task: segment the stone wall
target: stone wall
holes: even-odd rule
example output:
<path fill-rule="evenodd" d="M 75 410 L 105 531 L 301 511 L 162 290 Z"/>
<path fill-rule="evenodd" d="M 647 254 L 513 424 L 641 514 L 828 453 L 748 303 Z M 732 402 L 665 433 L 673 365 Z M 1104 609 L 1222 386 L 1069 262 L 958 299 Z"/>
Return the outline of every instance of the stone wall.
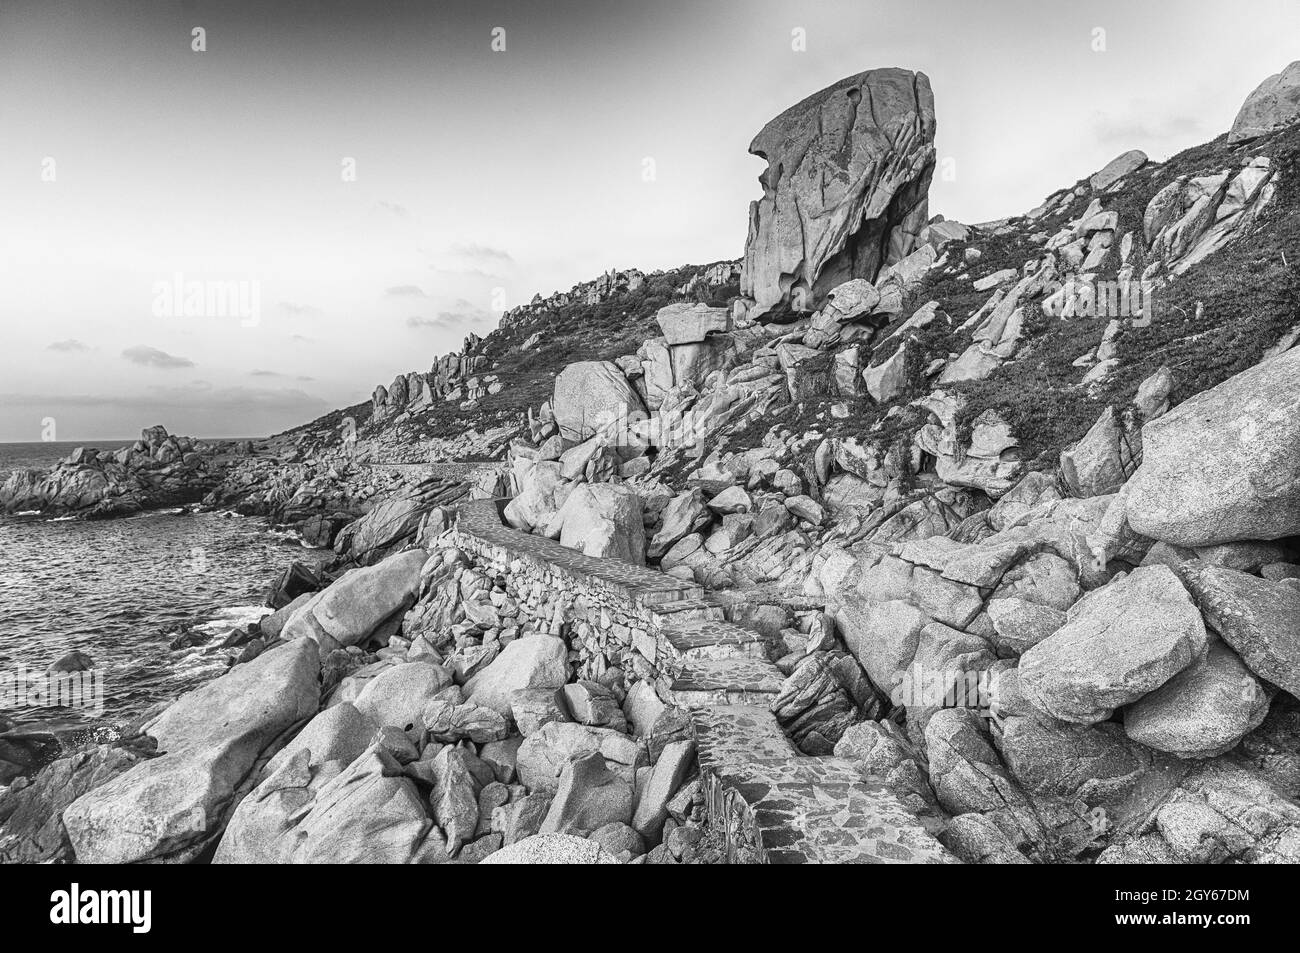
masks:
<path fill-rule="evenodd" d="M 455 526 L 449 532 L 450 542 L 468 554 L 484 572 L 505 578 L 507 590 L 520 604 L 520 623 L 531 624 L 534 629 L 565 637 L 580 659 L 579 677 L 596 681 L 609 667 L 622 666 L 629 684 L 641 680 L 655 682 L 660 695 L 670 701 L 671 645 L 664 630 L 665 617 L 691 611 L 709 613 L 710 608 L 689 605 L 703 596 L 702 586 L 617 560 L 589 557 L 547 538 L 520 532 L 502 524 L 496 500 L 476 500 L 460 506 Z"/>
<path fill-rule="evenodd" d="M 663 702 L 689 710 L 709 823 L 722 840 L 724 857 L 734 863 L 950 862 L 955 859 L 901 803 L 877 781 L 863 779 L 854 763 L 842 758 L 803 756 L 789 740 L 771 711 L 771 702 L 782 689 L 783 677 L 770 660 L 770 641 L 757 631 L 725 621 L 723 608 L 696 584 L 615 559 L 588 557 L 557 542 L 503 526 L 496 500 L 477 500 L 462 505 L 444 540 L 468 554 L 482 570 L 505 579 L 507 591 L 520 604 L 519 622 L 564 638 L 579 656 L 581 678 L 597 678 L 612 665 L 622 666 L 628 682 L 649 681 Z"/>

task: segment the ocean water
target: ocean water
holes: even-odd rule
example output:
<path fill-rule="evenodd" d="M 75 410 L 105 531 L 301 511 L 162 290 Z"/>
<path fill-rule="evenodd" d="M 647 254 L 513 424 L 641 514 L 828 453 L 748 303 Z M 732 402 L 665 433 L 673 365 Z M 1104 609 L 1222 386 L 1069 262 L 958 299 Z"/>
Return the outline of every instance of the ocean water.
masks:
<path fill-rule="evenodd" d="M 268 612 L 261 604 L 266 586 L 291 559 L 320 563 L 325 553 L 304 548 L 296 538 L 271 531 L 263 520 L 230 514 L 165 511 L 103 522 L 0 515 L 0 713 L 26 726 L 67 729 L 118 725 L 224 672 L 232 651 L 215 646 L 230 631 Z M 50 465 L 80 444 L 0 444 L 0 480 L 13 467 Z M 75 649 L 88 654 L 96 662 L 96 675 L 52 685 L 42 676 L 49 663 Z M 168 645 L 177 635 L 195 630 L 211 642 L 174 652 Z M 105 443 L 95 445 L 111 450 L 122 444 Z"/>

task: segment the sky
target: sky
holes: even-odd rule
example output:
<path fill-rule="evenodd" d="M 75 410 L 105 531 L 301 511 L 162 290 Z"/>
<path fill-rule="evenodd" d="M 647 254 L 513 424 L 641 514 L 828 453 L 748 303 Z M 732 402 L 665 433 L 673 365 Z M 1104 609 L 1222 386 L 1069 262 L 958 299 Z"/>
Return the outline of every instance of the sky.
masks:
<path fill-rule="evenodd" d="M 374 386 L 459 348 L 467 332 L 487 333 L 504 309 L 618 268 L 659 269 L 740 257 L 763 163 L 746 149 L 765 122 L 810 93 L 867 68 L 898 66 L 926 72 L 935 91 L 940 169 L 930 193 L 931 212 L 971 223 L 1022 213 L 1131 147 L 1160 159 L 1226 132 L 1247 93 L 1300 55 L 1300 4 L 1286 0 L 1234 4 L 1187 0 L 1064 3 L 1053 0 L 584 0 L 536 2 L 177 2 L 0 0 L 0 441 L 109 439 L 134 436 L 146 424 L 202 436 L 254 436 L 278 431 L 367 398 Z"/>

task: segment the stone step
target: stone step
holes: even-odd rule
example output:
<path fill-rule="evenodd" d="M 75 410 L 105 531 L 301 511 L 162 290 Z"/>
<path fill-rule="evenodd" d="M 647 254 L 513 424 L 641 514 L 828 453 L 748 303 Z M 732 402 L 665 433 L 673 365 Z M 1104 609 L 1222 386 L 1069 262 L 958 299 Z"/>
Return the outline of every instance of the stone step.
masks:
<path fill-rule="evenodd" d="M 746 657 L 768 660 L 770 641 L 759 632 L 720 620 L 695 620 L 671 621 L 661 626 L 656 662 L 659 668 L 675 676 L 690 662 Z"/>
<path fill-rule="evenodd" d="M 737 761 L 707 768 L 701 760 L 701 773 L 710 823 L 725 839 L 728 861 L 782 864 L 825 863 L 960 863 L 882 783 L 863 779 L 853 763 L 841 758 L 779 757 Z"/>
<path fill-rule="evenodd" d="M 654 605 L 650 609 L 653 621 L 661 625 L 676 622 L 696 620 L 714 620 L 725 621 L 725 611 L 722 605 L 710 598 L 698 600 L 684 600 L 670 603 Z"/>
<path fill-rule="evenodd" d="M 765 759 L 797 757 L 799 753 L 782 729 L 769 708 L 764 705 L 720 705 L 695 708 L 690 712 L 701 772 L 717 769 L 755 759 Z"/>
<path fill-rule="evenodd" d="M 919 821 L 880 783 L 863 779 L 854 763 L 844 759 L 804 757 L 793 746 L 768 708 L 759 705 L 722 705 L 692 709 L 691 716 L 710 826 L 723 835 L 729 862 L 802 863 L 956 862 Z"/>
<path fill-rule="evenodd" d="M 785 678 L 775 666 L 764 659 L 742 656 L 722 659 L 702 659 L 686 662 L 671 681 L 670 694 L 674 704 L 689 708 L 704 705 L 766 704 L 779 692 Z"/>

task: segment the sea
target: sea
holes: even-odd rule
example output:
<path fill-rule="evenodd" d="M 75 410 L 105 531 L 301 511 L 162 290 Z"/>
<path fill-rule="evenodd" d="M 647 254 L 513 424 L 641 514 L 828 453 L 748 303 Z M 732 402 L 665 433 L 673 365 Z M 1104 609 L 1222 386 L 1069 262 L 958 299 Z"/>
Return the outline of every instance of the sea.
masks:
<path fill-rule="evenodd" d="M 262 605 L 266 588 L 292 559 L 318 565 L 328 553 L 307 548 L 294 535 L 272 530 L 265 520 L 223 512 L 195 513 L 180 508 L 101 522 L 27 515 L 0 516 L 0 714 L 27 728 L 100 736 L 226 671 L 233 650 L 217 647 L 231 629 L 242 627 L 269 611 Z M 0 443 L 0 483 L 14 468 L 51 466 L 83 443 Z M 95 662 L 94 674 L 56 681 L 44 676 L 48 665 L 75 649 Z M 180 634 L 196 634 L 199 645 L 175 650 L 168 647 Z M 112 452 L 131 441 L 84 444 Z"/>

